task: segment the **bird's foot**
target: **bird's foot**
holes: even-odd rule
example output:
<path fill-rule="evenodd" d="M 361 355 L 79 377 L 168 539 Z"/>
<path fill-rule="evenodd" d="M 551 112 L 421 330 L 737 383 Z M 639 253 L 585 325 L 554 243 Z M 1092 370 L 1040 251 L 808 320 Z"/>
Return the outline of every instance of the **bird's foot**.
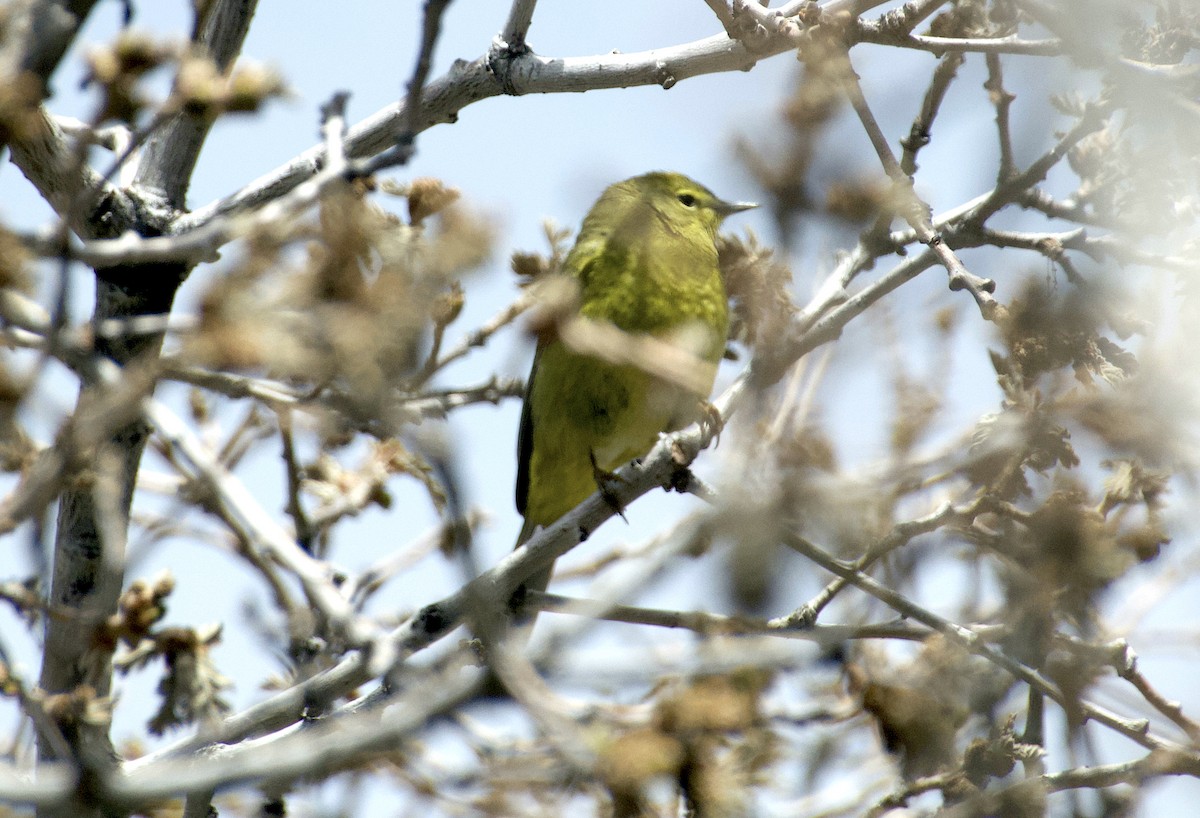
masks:
<path fill-rule="evenodd" d="M 598 465 L 594 452 L 588 452 L 593 472 L 593 477 L 602 498 L 622 519 L 628 522 L 624 514 L 623 507 L 617 495 L 617 488 L 621 485 L 626 485 L 627 481 L 616 473 L 603 469 Z"/>
<path fill-rule="evenodd" d="M 699 404 L 700 416 L 699 422 L 702 428 L 712 436 L 714 447 L 719 445 L 720 435 L 724 428 L 725 422 L 720 412 L 714 404 L 707 400 L 700 400 Z"/>

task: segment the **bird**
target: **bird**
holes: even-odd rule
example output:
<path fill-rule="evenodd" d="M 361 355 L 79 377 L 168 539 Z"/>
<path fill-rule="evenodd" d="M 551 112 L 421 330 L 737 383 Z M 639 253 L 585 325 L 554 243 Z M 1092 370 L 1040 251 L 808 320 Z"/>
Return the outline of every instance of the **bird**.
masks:
<path fill-rule="evenodd" d="M 677 429 L 696 419 L 712 387 L 718 363 L 724 355 L 729 325 L 728 298 L 718 262 L 717 232 L 727 216 L 756 207 L 753 203 L 723 201 L 704 186 L 681 173 L 657 171 L 609 185 L 587 213 L 575 243 L 563 262 L 563 272 L 577 287 L 579 316 L 612 325 L 625 333 L 670 341 L 689 340 L 687 348 L 705 363 L 698 365 L 703 392 L 692 392 L 632 364 L 616 363 L 573 349 L 553 331 L 540 337 L 525 392 L 518 437 L 515 502 L 524 520 L 515 548 L 527 542 L 539 528 L 549 526 L 600 488 L 619 466 L 647 452 L 661 433 Z M 513 596 L 511 605 L 517 608 L 530 590 L 545 591 L 553 566 L 527 579 Z"/>

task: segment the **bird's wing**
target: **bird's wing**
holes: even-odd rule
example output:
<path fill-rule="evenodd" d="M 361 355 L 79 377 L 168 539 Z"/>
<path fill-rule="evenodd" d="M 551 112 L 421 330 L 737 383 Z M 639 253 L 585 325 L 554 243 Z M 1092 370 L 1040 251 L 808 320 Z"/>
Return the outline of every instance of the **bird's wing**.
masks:
<path fill-rule="evenodd" d="M 528 499 L 530 475 L 530 461 L 533 445 L 532 396 L 542 350 L 545 342 L 539 341 L 526 386 L 518 436 L 517 461 L 517 472 L 515 488 L 515 502 L 518 513 L 525 514 Z M 589 271 L 604 252 L 608 236 L 607 230 L 591 230 L 581 235 L 563 263 L 564 273 L 578 280 L 582 286 L 586 284 Z"/>
<path fill-rule="evenodd" d="M 530 469 L 530 461 L 533 446 L 532 399 L 535 378 L 543 345 L 539 343 L 527 381 L 523 403 L 519 428 L 517 454 L 517 473 L 515 487 L 515 501 L 518 512 L 524 516 L 526 509 L 529 491 Z"/>

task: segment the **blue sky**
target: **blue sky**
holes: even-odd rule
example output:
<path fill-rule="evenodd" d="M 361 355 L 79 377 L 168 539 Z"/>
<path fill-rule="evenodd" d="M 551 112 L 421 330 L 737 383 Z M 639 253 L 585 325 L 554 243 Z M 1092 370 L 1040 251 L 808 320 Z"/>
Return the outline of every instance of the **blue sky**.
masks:
<path fill-rule="evenodd" d="M 790 55 L 765 60 L 751 72 L 692 78 L 666 91 L 658 87 L 487 100 L 463 110 L 456 124 L 436 126 L 420 136 L 411 166 L 390 172 L 397 180 L 433 175 L 462 190 L 465 203 L 495 218 L 499 231 L 495 257 L 466 282 L 466 309 L 446 335 L 450 344 L 508 303 L 517 291 L 507 260 L 513 249 L 543 250 L 542 219 L 574 228 L 605 184 L 652 169 L 687 172 L 727 199 L 752 200 L 762 195 L 731 149 L 738 135 L 765 149 L 782 142 L 781 106 L 800 67 Z M 317 142 L 317 108 L 336 91 L 349 90 L 352 122 L 396 100 L 413 70 L 421 4 L 361 0 L 338 4 L 294 0 L 261 4 L 242 58 L 272 65 L 282 73 L 294 93 L 257 116 L 221 121 L 214 130 L 196 171 L 188 203 L 194 208 L 229 194 Z M 942 271 L 933 270 L 888 301 L 875 322 L 855 322 L 837 346 L 818 406 L 848 464 L 867 462 L 886 452 L 890 377 L 899 365 L 916 377 L 945 378 L 953 416 L 971 421 L 996 406 L 999 397 L 979 339 L 991 337 L 965 295 L 947 293 Z M 235 701 L 248 704 L 260 695 L 254 686 L 270 669 L 260 646 L 239 627 L 244 604 L 262 593 L 234 560 L 193 543 L 173 539 L 147 552 L 131 572 L 142 576 L 169 566 L 179 581 L 169 621 L 185 625 L 225 619 L 227 639 L 215 656 L 224 671 L 238 680 Z M 577 56 L 673 45 L 715 34 L 720 25 L 700 0 L 602 3 L 542 2 L 527 40 L 536 52 L 551 56 Z M 508 551 L 521 525 L 511 501 L 518 405 L 513 402 L 459 411 L 447 428 L 471 502 L 491 517 L 480 535 L 480 558 L 488 565 Z M 918 189 L 940 211 L 991 188 L 994 167 L 992 111 L 982 90 L 982 58 L 971 58 L 946 105 L 954 114 L 939 121 L 934 145 L 922 155 Z M 854 51 L 855 65 L 892 144 L 907 132 L 935 58 L 863 45 Z M 365 566 L 426 530 L 436 519 L 421 489 L 399 479 L 390 511 L 373 510 L 338 530 L 333 559 L 353 567 Z M 440 75 L 454 60 L 480 57 L 505 20 L 506 3 L 460 0 L 449 6 L 432 76 Z M 85 117 L 95 101 L 79 90 L 82 50 L 111 38 L 119 23 L 120 3 L 102 3 L 55 81 L 54 113 Z M 443 374 L 441 385 L 476 384 L 491 375 L 524 376 L 533 348 L 518 326 L 500 333 L 490 346 Z M 792 262 L 795 300 L 804 302 L 837 250 L 852 245 L 853 232 L 823 221 L 803 226 Z M 815 172 L 822 180 L 877 173 L 878 163 L 861 128 L 842 115 Z M 457 569 L 434 556 L 380 598 L 400 611 L 419 607 L 458 585 Z M 20 229 L 45 225 L 50 214 L 14 166 L 0 167 L 0 216 Z M 596 541 L 637 541 L 689 503 L 674 495 L 648 497 L 629 510 L 630 523 L 611 522 Z M 710 596 L 718 561 L 688 566 L 658 600 L 725 610 L 729 602 Z M 136 4 L 135 27 L 176 37 L 190 25 L 190 2 L 158 0 Z M 240 472 L 272 510 L 280 509 L 282 472 L 275 449 L 266 449 Z M 146 676 L 122 683 L 117 736 L 137 734 L 154 698 Z M 932 312 L 948 305 L 965 325 L 948 364 L 927 341 Z M 969 258 L 979 273 L 1010 282 L 1039 267 L 1027 258 L 990 251 Z M 778 241 L 768 213 L 738 215 L 728 229 L 752 228 L 767 244 Z M 181 292 L 179 308 L 190 309 L 220 265 L 198 269 Z M 1021 96 L 1013 115 L 1045 124 L 1053 116 L 1044 98 Z M 89 271 L 76 269 L 75 306 L 81 320 L 88 310 Z M 787 568 L 806 599 L 817 587 L 812 572 L 791 561 Z M 706 453 L 700 468 L 719 482 L 722 453 Z M 1009 60 L 1011 76 L 1044 70 L 1042 63 Z M 75 389 L 65 378 L 54 404 L 69 410 Z M 1039 145 L 1018 139 L 1017 158 L 1028 160 Z M 180 392 L 167 388 L 162 395 L 179 405 Z M 161 472 L 164 464 L 149 456 L 146 467 Z M 1200 796 L 1195 780 L 1177 785 Z M 236 418 L 241 410 L 234 406 L 221 417 Z M 36 407 L 52 419 L 54 405 Z M 962 157 L 990 157 L 976 165 Z"/>

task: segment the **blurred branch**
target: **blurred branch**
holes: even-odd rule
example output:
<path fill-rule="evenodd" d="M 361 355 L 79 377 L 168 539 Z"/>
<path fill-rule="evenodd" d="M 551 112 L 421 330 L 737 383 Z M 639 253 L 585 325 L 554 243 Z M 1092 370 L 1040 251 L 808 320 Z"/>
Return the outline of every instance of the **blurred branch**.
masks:
<path fill-rule="evenodd" d="M 285 468 L 287 491 L 287 513 L 292 518 L 296 541 L 301 548 L 312 555 L 317 545 L 315 531 L 301 500 L 302 476 L 302 469 L 296 454 L 293 430 L 293 419 L 291 411 L 286 408 L 280 408 L 277 413 L 283 460 Z"/>
<path fill-rule="evenodd" d="M 483 403 L 497 404 L 505 398 L 518 398 L 524 396 L 525 384 L 522 379 L 493 379 L 476 386 L 454 388 L 426 390 L 399 399 L 398 406 L 404 410 L 410 411 L 423 417 L 445 417 L 451 410 L 465 406 Z"/>
<path fill-rule="evenodd" d="M 1200 766 L 1200 753 L 1154 735 L 1145 720 L 1128 720 L 1085 700 L 1068 698 L 1061 688 L 1040 673 L 1013 659 L 1006 654 L 984 643 L 977 634 L 930 611 L 858 571 L 853 565 L 834 558 L 825 551 L 796 534 L 790 533 L 784 538 L 787 545 L 820 566 L 884 603 L 906 617 L 922 623 L 942 634 L 972 653 L 984 658 L 1048 696 L 1064 708 L 1075 708 L 1086 718 L 1100 723 L 1147 749 L 1167 751 Z"/>
<path fill-rule="evenodd" d="M 157 191 L 174 208 L 182 210 L 199 153 L 216 118 L 181 111 L 173 116 L 158 129 L 146 146 L 135 179 L 135 185 Z M 203 4 L 203 13 L 197 29 L 193 32 L 192 45 L 212 60 L 218 72 L 225 73 L 231 68 L 241 51 L 257 6 L 257 0 L 211 0 Z"/>
<path fill-rule="evenodd" d="M 889 31 L 870 21 L 859 21 L 856 37 L 858 42 L 904 47 L 940 55 L 951 52 L 968 53 L 1003 54 L 1030 56 L 1062 56 L 1067 50 L 1059 39 L 1026 40 L 1014 35 L 997 38 L 955 38 L 920 35 Z"/>
<path fill-rule="evenodd" d="M 397 705 L 383 710 L 370 709 L 310 723 L 230 747 L 212 746 L 202 758 L 177 758 L 155 754 L 129 762 L 121 772 L 97 777 L 92 783 L 94 801 L 111 810 L 143 810 L 157 802 L 183 794 L 205 796 L 210 790 L 266 780 L 288 782 L 306 778 L 318 772 L 361 764 L 373 758 L 391 755 L 404 739 L 427 725 L 430 720 L 472 697 L 483 679 L 483 672 L 466 666 L 464 652 L 455 652 L 391 702 Z M 59 804 L 73 792 L 74 780 L 49 778 L 31 795 L 44 804 Z M 0 782 L 6 770 L 0 766 Z"/>
<path fill-rule="evenodd" d="M 814 642 L 823 646 L 851 640 L 874 639 L 898 639 L 906 641 L 924 641 L 934 632 L 901 619 L 891 622 L 860 625 L 807 624 L 794 621 L 792 616 L 766 619 L 743 616 L 729 616 L 699 611 L 674 611 L 607 603 L 603 601 L 563 596 L 542 592 L 531 592 L 526 603 L 539 610 L 571 615 L 595 617 L 601 620 L 692 631 L 709 636 L 767 635 Z M 980 626 L 984 631 L 995 626 Z"/>
<path fill-rule="evenodd" d="M 392 631 L 385 640 L 390 646 L 384 651 L 377 643 L 370 656 L 348 655 L 331 667 L 243 711 L 229 717 L 200 736 L 188 738 L 131 763 L 138 767 L 166 758 L 185 758 L 215 743 L 229 744 L 284 727 L 298 720 L 313 701 L 333 701 L 382 673 L 395 656 L 396 668 L 415 653 L 435 643 L 462 624 L 468 605 L 492 599 L 499 610 L 520 583 L 574 547 L 617 511 L 598 491 L 554 524 L 539 533 L 492 568 L 447 597 L 430 605 Z M 712 428 L 698 424 L 664 437 L 642 461 L 622 468 L 613 494 L 622 507 L 655 488 L 670 484 L 674 473 L 712 441 Z M 740 402 L 747 383 L 744 375 L 713 403 L 717 411 L 727 415 Z"/>
<path fill-rule="evenodd" d="M 786 671 L 811 665 L 814 651 L 797 640 L 751 635 L 726 638 L 719 635 L 711 635 L 682 643 L 643 645 L 633 642 L 608 650 L 587 649 L 577 644 L 569 645 L 558 655 L 550 656 L 541 664 L 546 675 L 567 684 L 601 688 L 614 683 L 629 682 L 644 683 L 646 666 L 653 665 L 659 681 L 679 678 L 696 679 L 722 674 L 734 674 L 748 669 Z"/>
<path fill-rule="evenodd" d="M 965 215 L 965 220 L 981 224 L 1007 204 L 1017 199 L 1027 191 L 1043 181 L 1051 169 L 1066 157 L 1069 150 L 1090 134 L 1102 128 L 1111 112 L 1111 102 L 1089 104 L 1074 126 L 1062 136 L 1054 146 L 1031 164 L 1023 171 L 1012 174 L 1004 183 L 997 186 L 977 204 L 973 205 Z"/>
<path fill-rule="evenodd" d="M 510 304 L 463 338 L 457 345 L 439 357 L 432 353 L 420 372 L 410 381 L 414 387 L 425 383 L 436 373 L 455 361 L 464 357 L 472 350 L 484 346 L 496 332 L 510 324 L 538 301 L 536 295 L 531 289 L 526 289 Z"/>
<path fill-rule="evenodd" d="M 241 482 L 224 468 L 187 426 L 161 403 L 148 399 L 141 406 L 147 419 L 167 444 L 182 455 L 195 471 L 194 477 L 202 481 L 215 495 L 215 499 L 228 509 L 231 518 L 239 522 L 246 541 L 263 549 L 267 555 L 284 566 L 297 577 L 315 608 L 321 612 L 333 634 L 345 639 L 349 647 L 362 647 L 376 640 L 375 628 L 356 614 L 344 596 L 337 590 L 339 572 L 327 564 L 315 560 L 297 545 L 296 541 L 258 503 Z"/>
<path fill-rule="evenodd" d="M 99 234 L 95 210 L 103 205 L 113 224 L 124 226 L 133 222 L 142 199 L 118 190 L 80 159 L 77 148 L 72 145 L 59 125 L 44 109 L 37 108 L 20 138 L 11 140 L 12 160 L 43 197 L 77 234 L 90 237 Z M 63 241 L 56 230 L 54 236 L 39 240 L 42 256 L 61 258 Z"/>
<path fill-rule="evenodd" d="M 873 543 L 854 564 L 857 570 L 863 571 L 891 552 L 907 544 L 916 537 L 930 533 L 950 524 L 968 525 L 983 511 L 987 504 L 985 498 L 979 498 L 974 502 L 958 509 L 949 503 L 945 503 L 935 511 L 923 517 L 897 523 L 888 534 Z M 784 618 L 786 622 L 798 626 L 804 623 L 814 623 L 819 615 L 840 592 L 851 583 L 842 577 L 837 577 L 822 589 L 820 593 L 806 604 Z"/>
<path fill-rule="evenodd" d="M 213 261 L 219 258 L 217 250 L 232 239 L 250 235 L 257 231 L 289 223 L 316 203 L 329 189 L 345 184 L 345 163 L 338 166 L 326 167 L 312 178 L 254 211 L 213 221 L 183 235 L 143 237 L 130 231 L 115 239 L 83 241 L 72 239 L 65 248 L 43 237 L 25 237 L 25 245 L 39 255 L 70 258 L 95 267 L 112 267 L 147 264 L 179 263 L 190 267 L 202 261 Z M 339 134 L 338 117 L 334 117 L 328 135 L 336 139 Z"/>
<path fill-rule="evenodd" d="M 813 300 L 800 311 L 795 322 L 793 334 L 784 341 L 779 355 L 757 360 L 754 365 L 756 383 L 772 383 L 782 375 L 782 368 L 812 350 L 839 337 L 843 328 L 852 320 L 882 298 L 936 263 L 938 259 L 930 249 L 897 264 L 885 275 L 853 294 L 849 294 L 839 286 L 842 276 L 831 275 Z M 842 269 L 847 274 L 855 268 L 853 264 L 845 264 Z"/>
<path fill-rule="evenodd" d="M 364 570 L 358 576 L 347 579 L 345 594 L 358 606 L 362 605 L 386 583 L 440 549 L 444 549 L 446 541 L 452 534 L 450 527 L 455 524 L 440 523 L 414 539 L 407 545 L 396 549 Z M 461 522 L 471 530 L 478 528 L 487 518 L 475 511 L 469 511 Z"/>
<path fill-rule="evenodd" d="M 315 391 L 274 380 L 186 365 L 167 357 L 163 363 L 161 379 L 186 383 L 234 399 L 248 398 L 261 401 L 273 407 L 313 408 L 322 406 L 341 412 L 346 402 L 343 394 L 331 388 Z M 415 420 L 423 418 L 443 418 L 454 409 L 481 403 L 497 404 L 505 398 L 522 397 L 525 383 L 519 379 L 493 379 L 471 386 L 406 391 L 389 397 L 389 405 Z M 364 429 L 373 433 L 375 429 L 369 425 Z"/>
<path fill-rule="evenodd" d="M 0 76 L 7 87 L 15 87 L 23 74 L 37 82 L 36 94 L 38 100 L 50 95 L 49 83 L 54 72 L 96 3 L 92 0 L 15 0 L 6 5 L 4 25 L 0 30 Z M 4 133 L 5 142 L 9 134 Z"/>
<path fill-rule="evenodd" d="M 1166 751 L 1153 751 L 1147 755 L 1130 761 L 1114 764 L 1072 768 L 1055 773 L 1048 773 L 997 788 L 973 793 L 962 801 L 939 811 L 939 815 L 949 818 L 969 818 L 980 814 L 980 809 L 989 810 L 988 805 L 1017 803 L 1022 797 L 1041 788 L 1050 793 L 1078 789 L 1101 789 L 1126 784 L 1139 789 L 1153 779 L 1168 775 L 1182 775 L 1195 776 L 1200 774 L 1200 766 L 1187 755 L 1179 755 Z M 931 789 L 953 784 L 943 777 L 934 777 L 928 780 Z"/>
<path fill-rule="evenodd" d="M 66 258 L 93 267 L 108 267 L 128 264 L 174 262 L 194 264 L 219 260 L 216 248 L 233 238 L 234 232 L 228 224 L 223 224 L 221 230 L 198 230 L 185 236 L 142 237 L 132 231 L 127 231 L 117 238 L 80 241 L 72 236 L 65 247 L 46 235 L 38 234 L 21 236 L 22 242 L 29 251 L 38 256 L 50 258 Z"/>
<path fill-rule="evenodd" d="M 1179 775 L 1200 776 L 1200 766 L 1187 756 L 1174 755 L 1168 752 L 1153 752 L 1146 756 L 1123 763 L 1070 769 L 1045 775 L 1043 779 L 1050 791 L 1085 788 L 1099 788 L 1125 784 L 1139 786 L 1153 778 L 1165 775 Z"/>
<path fill-rule="evenodd" d="M 424 5 L 421 41 L 412 77 L 408 84 L 404 106 L 405 116 L 398 121 L 393 146 L 375 156 L 361 168 L 361 173 L 369 175 L 385 168 L 406 164 L 414 153 L 416 136 L 427 127 L 420 121 L 421 103 L 432 61 L 433 51 L 440 33 L 442 17 L 451 0 L 427 0 Z"/>
<path fill-rule="evenodd" d="M 184 365 L 169 358 L 165 358 L 162 378 L 196 386 L 232 398 L 252 398 L 273 406 L 296 406 L 309 397 L 310 390 L 302 390 L 279 381 L 234 373 L 218 371 L 202 367 Z"/>
<path fill-rule="evenodd" d="M 1032 187 L 1020 194 L 1016 201 L 1021 207 L 1038 211 L 1051 218 L 1061 219 L 1081 224 L 1097 226 L 1107 229 L 1118 229 L 1118 225 L 1093 213 L 1081 202 L 1073 198 L 1057 199 L 1049 193 L 1036 187 Z"/>
<path fill-rule="evenodd" d="M 911 32 L 915 27 L 935 13 L 938 9 L 947 4 L 948 0 L 914 0 L 884 14 L 877 22 L 878 26 L 885 30 L 905 32 Z"/>
<path fill-rule="evenodd" d="M 451 0 L 430 0 L 425 3 L 420 47 L 413 75 L 408 85 L 405 106 L 408 116 L 407 125 L 397 138 L 400 145 L 411 144 L 418 131 L 418 118 L 421 105 L 421 97 L 431 68 L 433 51 L 440 33 L 442 17 Z"/>
<path fill-rule="evenodd" d="M 71 693 L 86 684 L 94 697 L 106 696 L 111 686 L 111 649 L 98 638 L 97 628 L 116 608 L 124 574 L 129 517 L 137 474 L 148 432 L 136 400 L 113 414 L 123 421 L 104 438 L 104 480 L 65 482 L 59 495 L 50 603 L 75 607 L 87 613 L 77 621 L 48 620 L 39 683 L 49 694 Z M 42 145 L 58 149 L 50 160 L 16 150 L 14 156 L 64 218 L 54 238 L 61 249 L 69 245 L 68 225 L 83 237 L 118 235 L 127 231 L 156 236 L 181 205 L 195 159 L 209 123 L 199 120 L 178 123 L 185 138 L 168 142 L 166 161 L 150 145 L 128 190 L 112 191 L 103 175 L 98 181 L 87 167 L 88 143 L 81 139 L 72 151 L 64 148 L 53 123 L 43 116 L 39 133 Z M 177 290 L 191 268 L 186 264 L 96 266 L 94 322 L 169 313 Z M 162 332 L 96 337 L 95 354 L 122 367 L 155 359 L 161 348 Z M 71 755 L 87 769 L 106 769 L 113 764 L 114 753 L 105 723 L 80 724 Z M 229 60 L 244 36 L 254 4 L 238 2 L 231 19 L 210 5 L 206 22 L 234 20 L 225 30 L 200 27 L 201 37 L 216 35 L 221 42 L 209 43 L 219 51 L 229 46 Z M 90 384 L 80 391 L 73 422 L 86 421 L 91 413 L 107 406 L 111 390 Z M 126 82 L 159 59 L 150 48 L 126 42 L 129 65 L 114 61 Z M 67 254 L 60 249 L 62 284 L 47 340 L 53 350 L 66 317 Z M 112 167 L 117 172 L 142 139 L 159 133 L 164 116 L 157 116 L 133 138 Z M 113 114 L 114 99 L 122 97 L 108 89 L 94 119 L 96 125 Z M 86 794 L 65 810 L 97 815 L 97 804 Z M 39 749 L 44 759 L 53 757 L 56 751 L 43 733 Z M 50 187 L 57 171 L 73 187 L 54 192 Z M 153 389 L 153 378 L 136 378 L 140 397 Z"/>
<path fill-rule="evenodd" d="M 321 108 L 320 130 L 323 137 L 326 160 L 326 169 L 331 177 L 340 177 L 344 174 L 347 164 L 345 149 L 346 126 L 345 117 L 349 95 L 345 92 L 336 92 Z"/>

